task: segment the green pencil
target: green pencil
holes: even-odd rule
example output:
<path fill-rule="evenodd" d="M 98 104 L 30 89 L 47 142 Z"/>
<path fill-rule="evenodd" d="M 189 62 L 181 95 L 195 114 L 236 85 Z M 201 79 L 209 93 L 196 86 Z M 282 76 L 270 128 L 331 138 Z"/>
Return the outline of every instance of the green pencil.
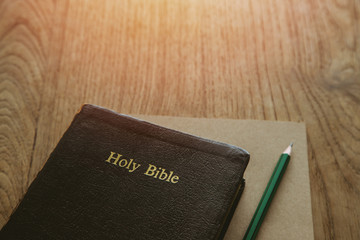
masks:
<path fill-rule="evenodd" d="M 242 240 L 251 240 L 255 239 L 268 209 L 278 187 L 283 175 L 290 160 L 290 156 L 293 144 L 292 142 L 281 155 L 274 170 L 260 201 L 255 212 L 246 232 Z"/>

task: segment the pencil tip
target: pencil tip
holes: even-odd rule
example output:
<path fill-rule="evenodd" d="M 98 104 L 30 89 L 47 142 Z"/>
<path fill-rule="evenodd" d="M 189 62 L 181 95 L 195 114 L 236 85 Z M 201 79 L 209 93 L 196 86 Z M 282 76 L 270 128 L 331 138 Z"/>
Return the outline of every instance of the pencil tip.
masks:
<path fill-rule="evenodd" d="M 286 154 L 291 155 L 292 145 L 293 147 L 293 143 L 292 141 L 288 147 L 287 147 L 283 153 L 284 154 Z"/>

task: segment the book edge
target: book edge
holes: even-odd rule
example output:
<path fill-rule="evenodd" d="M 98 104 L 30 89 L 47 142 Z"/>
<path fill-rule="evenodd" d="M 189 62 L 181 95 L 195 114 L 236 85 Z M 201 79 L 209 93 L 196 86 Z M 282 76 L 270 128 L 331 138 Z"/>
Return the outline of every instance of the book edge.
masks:
<path fill-rule="evenodd" d="M 222 225 L 218 234 L 217 233 L 217 238 L 218 240 L 222 240 L 225 236 L 227 230 L 230 224 L 232 218 L 234 214 L 241 197 L 244 189 L 245 187 L 245 179 L 243 178 L 241 178 L 240 183 L 238 187 L 234 197 L 231 204 L 230 203 L 229 209 L 228 209 Z"/>

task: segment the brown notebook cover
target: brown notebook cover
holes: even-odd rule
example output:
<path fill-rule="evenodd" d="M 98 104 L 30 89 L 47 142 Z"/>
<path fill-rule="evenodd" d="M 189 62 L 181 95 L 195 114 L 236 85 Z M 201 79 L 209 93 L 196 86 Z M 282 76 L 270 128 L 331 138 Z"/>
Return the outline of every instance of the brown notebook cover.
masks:
<path fill-rule="evenodd" d="M 29 188 L 23 199 L 0 233 L 0 239 L 217 239 L 222 239 L 244 188 L 243 174 L 249 159 L 249 154 L 241 148 L 201 138 L 166 128 L 95 106 L 86 104 L 77 115 L 40 172 Z"/>

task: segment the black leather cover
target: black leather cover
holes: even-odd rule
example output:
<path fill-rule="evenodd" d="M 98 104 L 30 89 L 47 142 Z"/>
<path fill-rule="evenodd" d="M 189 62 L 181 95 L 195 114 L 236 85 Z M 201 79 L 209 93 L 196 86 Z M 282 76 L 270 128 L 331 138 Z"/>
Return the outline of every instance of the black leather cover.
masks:
<path fill-rule="evenodd" d="M 243 175 L 249 159 L 249 154 L 241 148 L 193 136 L 159 126 L 92 105 L 85 104 L 77 115 L 40 172 L 29 188 L 22 201 L 12 215 L 9 221 L 0 232 L 0 239 L 124 239 L 222 239 L 244 186 Z"/>

